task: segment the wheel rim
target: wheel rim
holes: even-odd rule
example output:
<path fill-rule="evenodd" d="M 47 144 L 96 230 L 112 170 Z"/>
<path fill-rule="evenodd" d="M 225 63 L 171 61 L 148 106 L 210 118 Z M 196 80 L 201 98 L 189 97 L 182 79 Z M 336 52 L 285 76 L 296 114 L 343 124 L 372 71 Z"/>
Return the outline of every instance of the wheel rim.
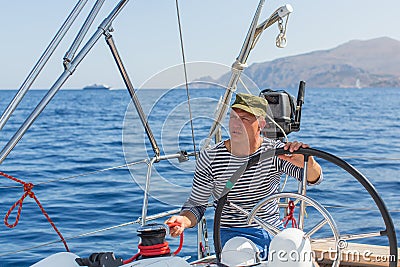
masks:
<path fill-rule="evenodd" d="M 300 148 L 300 149 L 289 154 L 301 154 L 306 157 L 313 156 L 323 159 L 334 164 L 347 172 L 357 180 L 371 196 L 379 210 L 382 218 L 383 218 L 386 229 L 380 233 L 388 237 L 390 255 L 394 255 L 394 259 L 390 259 L 389 267 L 396 267 L 398 261 L 397 240 L 394 225 L 391 217 L 385 204 L 375 188 L 367 178 L 355 168 L 351 165 L 343 160 L 329 153 L 320 150 L 309 148 Z M 229 192 L 229 190 L 223 190 L 226 192 L 219 200 L 215 211 L 213 235 L 215 252 L 218 260 L 220 262 L 222 248 L 220 234 L 220 224 L 223 207 L 226 205 Z M 258 162 L 258 161 L 250 159 L 249 162 L 244 164 L 245 168 L 240 168 L 245 171 Z M 259 156 L 261 161 L 272 156 L 271 151 L 266 151 Z M 275 156 L 286 154 L 288 154 L 288 151 L 281 148 L 275 151 Z M 234 173 L 233 176 L 238 174 Z"/>

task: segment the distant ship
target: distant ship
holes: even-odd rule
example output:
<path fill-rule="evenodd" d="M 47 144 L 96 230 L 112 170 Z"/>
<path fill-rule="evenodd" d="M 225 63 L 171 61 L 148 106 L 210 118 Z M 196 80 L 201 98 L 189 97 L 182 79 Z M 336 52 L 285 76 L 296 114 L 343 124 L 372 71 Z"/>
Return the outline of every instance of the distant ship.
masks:
<path fill-rule="evenodd" d="M 103 84 L 91 84 L 89 85 L 88 85 L 84 87 L 83 86 L 83 90 L 109 90 L 111 87 L 107 85 Z"/>

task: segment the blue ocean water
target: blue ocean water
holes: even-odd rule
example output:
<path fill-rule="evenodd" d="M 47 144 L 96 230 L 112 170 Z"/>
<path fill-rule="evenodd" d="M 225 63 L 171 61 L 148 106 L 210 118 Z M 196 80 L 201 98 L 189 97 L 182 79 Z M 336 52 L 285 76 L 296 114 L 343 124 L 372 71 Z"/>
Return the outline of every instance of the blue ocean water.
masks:
<path fill-rule="evenodd" d="M 153 156 L 153 152 L 126 91 L 62 90 L 55 97 L 0 167 L 1 171 L 35 185 L 33 191 L 67 241 L 71 251 L 84 258 L 94 252 L 114 251 L 117 256 L 125 259 L 136 253 L 137 242 L 136 231 L 138 223 L 82 236 L 84 234 L 137 220 L 141 215 L 144 179 L 147 165 L 143 163 L 121 168 L 106 169 L 145 159 Z M 306 89 L 305 103 L 303 107 L 301 131 L 290 135 L 291 140 L 300 140 L 314 147 L 343 158 L 362 172 L 374 185 L 390 211 L 399 236 L 400 220 L 399 174 L 400 168 L 399 113 L 400 89 Z M 342 233 L 360 233 L 383 230 L 384 226 L 378 211 L 370 197 L 354 179 L 328 162 L 321 161 L 325 178 L 321 185 L 309 188 L 309 195 L 327 206 Z M 34 200 L 28 197 L 24 202 L 19 224 L 12 229 L 0 225 L 1 266 L 28 266 L 49 255 L 65 250 L 57 235 L 42 214 Z M 182 150 L 193 151 L 189 114 L 187 107 L 185 90 L 140 90 L 138 94 L 144 109 L 149 115 L 149 123 L 162 154 L 171 154 Z M 181 164 L 175 159 L 156 163 L 153 171 L 149 204 L 149 215 L 179 207 L 189 193 L 195 160 L 190 160 Z M 197 149 L 208 133 L 216 103 L 223 92 L 219 89 L 191 89 L 191 105 L 195 136 L 195 142 Z M 38 90 L 29 92 L 0 135 L 2 148 L 46 91 Z M 0 214 L 5 215 L 9 209 L 23 194 L 23 188 L 15 182 L 0 176 Z M 196 229 L 186 231 L 184 247 L 180 255 L 196 257 L 195 248 Z M 4 109 L 17 91 L 1 90 L 0 95 L 0 112 Z M 372 244 L 387 245 L 387 238 L 371 238 L 362 241 Z M 168 239 L 172 250 L 178 246 L 178 239 Z M 208 226 L 212 229 L 212 210 L 208 210 Z M 9 218 L 10 225 L 14 222 L 16 214 L 16 209 Z M 288 190 L 295 185 L 291 179 L 288 183 Z M 224 127 L 224 137 L 228 133 Z"/>

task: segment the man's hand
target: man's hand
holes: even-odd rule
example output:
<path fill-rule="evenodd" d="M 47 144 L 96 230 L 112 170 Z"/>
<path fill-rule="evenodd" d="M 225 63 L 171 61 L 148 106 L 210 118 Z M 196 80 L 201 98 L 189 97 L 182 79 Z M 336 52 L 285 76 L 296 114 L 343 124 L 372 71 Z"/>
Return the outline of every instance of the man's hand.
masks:
<path fill-rule="evenodd" d="M 166 221 L 165 220 L 165 224 L 180 224 L 170 228 L 170 234 L 172 237 L 176 237 L 181 235 L 183 232 L 185 228 L 189 228 L 191 225 L 192 224 L 190 220 L 185 216 L 177 215 L 178 216 L 173 216 Z"/>
<path fill-rule="evenodd" d="M 304 156 L 300 154 L 292 154 L 290 155 L 279 155 L 278 157 L 283 160 L 290 162 L 298 167 L 304 168 Z M 292 152 L 296 151 L 301 148 L 309 148 L 309 145 L 301 142 L 293 141 L 295 142 L 287 142 L 283 148 L 285 150 L 289 150 L 287 151 Z"/>
<path fill-rule="evenodd" d="M 321 174 L 321 168 L 317 162 L 316 162 L 312 156 L 310 156 L 308 161 L 307 176 L 307 181 L 310 183 L 315 183 L 319 178 Z M 290 162 L 296 166 L 302 168 L 304 167 L 304 155 L 298 154 L 293 154 L 289 155 L 279 155 L 278 157 L 283 160 Z M 292 152 L 296 151 L 301 148 L 309 148 L 309 145 L 301 142 L 294 141 L 294 142 L 287 142 L 283 148 L 284 150 L 288 150 L 288 152 Z"/>

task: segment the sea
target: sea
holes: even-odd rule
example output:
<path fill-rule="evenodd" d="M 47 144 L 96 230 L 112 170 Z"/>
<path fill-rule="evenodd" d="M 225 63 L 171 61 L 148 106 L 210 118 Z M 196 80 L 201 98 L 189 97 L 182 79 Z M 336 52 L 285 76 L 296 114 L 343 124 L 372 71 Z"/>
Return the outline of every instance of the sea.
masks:
<path fill-rule="evenodd" d="M 150 177 L 147 216 L 179 208 L 189 195 L 196 159 L 192 156 L 181 162 L 174 156 L 183 151 L 190 153 L 201 148 L 214 117 L 215 108 L 224 91 L 219 88 L 211 89 L 190 89 L 189 98 L 185 89 L 143 89 L 136 92 L 151 131 L 149 135 L 143 130 L 143 124 L 126 90 L 63 90 L 59 91 L 0 166 L 0 171 L 27 183 L 32 183 L 34 195 L 65 239 L 71 251 L 81 257 L 89 257 L 90 253 L 111 251 L 118 257 L 126 259 L 137 253 L 138 240 L 137 231 L 144 201 L 144 189 L 146 185 L 146 171 L 155 153 L 151 143 L 158 145 L 161 155 L 169 159 L 154 163 Z M 400 221 L 400 110 L 400 89 L 390 88 L 333 88 L 319 89 L 307 88 L 302 113 L 300 131 L 289 134 L 289 140 L 298 140 L 308 144 L 312 147 L 340 158 L 355 167 L 369 180 L 381 197 L 390 213 L 399 237 Z M 324 179 L 320 185 L 307 187 L 308 196 L 324 206 L 334 219 L 341 234 L 351 234 L 377 232 L 386 229 L 382 217 L 370 195 L 358 181 L 333 163 L 317 158 L 323 169 Z M 29 266 L 48 256 L 67 250 L 33 198 L 26 196 L 18 217 L 18 204 L 9 215 L 8 224 L 19 223 L 13 228 L 0 225 L 0 266 Z M 47 92 L 43 90 L 30 90 L 1 132 L 0 140 L 2 149 Z M 23 185 L 0 175 L 0 216 L 4 218 L 11 208 L 24 194 Z M 179 255 L 196 259 L 196 229 L 189 229 L 185 231 L 183 248 Z M 0 90 L 0 113 L 4 110 L 17 91 L 13 90 Z M 388 245 L 387 237 L 374 237 L 353 241 L 369 244 Z M 209 242 L 212 251 L 213 208 L 206 212 Z M 294 193 L 297 189 L 297 182 L 289 176 L 284 190 Z M 306 215 L 305 224 L 313 225 L 319 214 L 311 211 Z M 179 239 L 166 237 L 172 252 L 178 247 Z M 331 229 L 327 226 L 318 231 L 315 236 L 332 236 Z M 222 125 L 222 138 L 227 138 L 227 120 Z M 163 223 L 166 218 L 161 218 L 150 222 Z M 296 97 L 297 90 L 288 90 Z"/>

